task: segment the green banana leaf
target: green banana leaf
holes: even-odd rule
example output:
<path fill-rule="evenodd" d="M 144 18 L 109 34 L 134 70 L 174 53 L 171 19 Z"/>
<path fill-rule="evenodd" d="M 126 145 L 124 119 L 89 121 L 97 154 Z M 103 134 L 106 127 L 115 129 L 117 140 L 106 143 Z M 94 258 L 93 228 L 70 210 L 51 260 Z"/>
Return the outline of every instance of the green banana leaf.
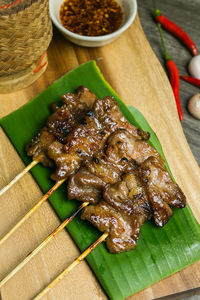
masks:
<path fill-rule="evenodd" d="M 117 254 L 110 254 L 107 249 L 104 242 L 99 246 L 86 258 L 89 264 L 110 299 L 121 300 L 182 269 L 200 259 L 200 226 L 194 217 L 189 205 L 182 210 L 174 209 L 174 215 L 164 228 L 158 228 L 151 221 L 147 222 L 143 225 L 141 234 L 136 249 L 125 253 Z M 122 112 L 129 122 L 151 133 L 150 143 L 157 149 L 164 158 L 162 148 L 156 135 L 150 127 L 147 122 L 139 111 L 132 107 L 127 107 L 104 79 L 94 61 L 91 61 L 82 65 L 66 74 L 31 101 L 13 113 L 0 120 L 1 125 L 26 165 L 30 163 L 30 159 L 26 155 L 24 148 L 26 144 L 39 130 L 44 125 L 45 121 L 49 114 L 49 104 L 52 102 L 60 103 L 60 95 L 69 92 L 74 92 L 77 87 L 81 85 L 87 86 L 90 89 L 100 98 L 110 95 L 114 97 L 118 103 Z M 102 234 L 87 221 L 82 221 L 78 215 L 66 228 L 82 252 Z M 66 191 L 66 184 L 64 184 L 48 199 L 62 221 L 66 218 L 78 207 L 78 201 L 68 201 Z M 49 178 L 52 171 L 37 164 L 31 172 L 44 193 L 48 191 L 54 184 Z M 170 170 L 166 161 L 166 167 Z"/>

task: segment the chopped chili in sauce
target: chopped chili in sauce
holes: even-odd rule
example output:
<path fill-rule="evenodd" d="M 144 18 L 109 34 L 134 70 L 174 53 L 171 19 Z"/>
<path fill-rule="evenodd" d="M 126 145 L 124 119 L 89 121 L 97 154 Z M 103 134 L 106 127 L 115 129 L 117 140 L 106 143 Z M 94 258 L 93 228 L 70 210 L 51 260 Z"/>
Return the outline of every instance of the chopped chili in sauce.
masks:
<path fill-rule="evenodd" d="M 96 36 L 105 35 L 113 32 L 119 28 L 122 22 L 123 15 L 121 7 L 115 0 L 65 0 L 60 9 L 60 19 L 63 26 L 74 33 L 87 36 Z"/>

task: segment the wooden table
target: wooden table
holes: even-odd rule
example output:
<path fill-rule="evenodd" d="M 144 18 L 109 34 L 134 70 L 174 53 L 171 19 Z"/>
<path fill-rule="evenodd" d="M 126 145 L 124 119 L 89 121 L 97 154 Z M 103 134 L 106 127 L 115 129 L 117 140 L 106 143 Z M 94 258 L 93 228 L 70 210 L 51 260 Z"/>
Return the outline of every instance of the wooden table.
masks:
<path fill-rule="evenodd" d="M 200 29 L 199 20 L 200 4 L 199 0 L 193 0 L 189 1 L 185 0 L 157 0 L 157 6 L 161 11 L 164 14 L 184 29 L 194 41 L 200 52 L 200 35 L 199 33 Z M 200 121 L 192 117 L 187 110 L 187 103 L 191 96 L 199 92 L 199 89 L 181 80 L 180 85 L 180 95 L 184 117 L 182 124 L 183 130 L 194 156 L 200 166 Z M 138 8 L 140 19 L 143 29 L 150 44 L 164 68 L 164 62 L 159 35 L 159 33 L 152 16 L 153 11 L 152 6 L 152 1 L 146 0 L 140 0 L 138 3 Z M 187 75 L 187 65 L 191 57 L 190 52 L 175 38 L 170 34 L 165 31 L 164 36 L 168 52 L 172 59 L 175 61 L 181 75 Z"/>
<path fill-rule="evenodd" d="M 189 199 L 195 215 L 199 219 L 200 211 L 198 203 L 199 182 L 200 176 L 199 168 L 194 160 L 186 143 L 178 120 L 172 92 L 168 81 L 162 69 L 158 63 L 142 33 L 137 17 L 131 28 L 120 39 L 109 45 L 101 48 L 87 49 L 71 45 L 56 31 L 48 52 L 49 64 L 48 70 L 37 82 L 27 89 L 12 94 L 0 96 L 0 117 L 4 116 L 25 103 L 36 95 L 64 73 L 81 63 L 99 57 L 103 57 L 100 67 L 105 77 L 126 103 L 132 104 L 141 110 L 157 134 L 164 148 L 165 153 L 173 173 Z M 65 229 L 13 278 L 1 289 L 1 300 L 29 300 L 35 295 L 79 255 L 79 251 Z M 0 248 L 0 278 L 2 278 L 10 271 L 51 232 L 61 223 L 47 202 Z M 4 195 L 0 202 L 0 236 L 4 235 L 40 198 L 42 193 L 29 173 L 24 178 L 19 181 L 11 190 Z M 95 277 L 86 263 L 84 262 L 75 269 L 54 288 L 44 299 L 55 300 L 102 300 L 107 299 Z M 168 297 L 163 299 L 179 299 L 190 293 L 194 294 L 200 288 L 200 261 L 193 265 L 135 295 L 130 297 L 131 300 L 143 300 L 158 299 L 164 296 Z M 1 187 L 11 180 L 13 176 L 23 169 L 23 163 L 2 130 L 0 130 L 0 179 Z M 143 6 L 139 3 L 140 11 L 148 15 L 146 1 Z M 185 119 L 195 122 L 185 111 Z M 180 146 L 182 154 L 175 157 L 172 152 L 179 153 Z M 170 102 L 166 106 L 166 98 Z M 153 23 L 151 31 L 155 30 Z M 149 96 L 151 101 L 146 103 Z M 155 41 L 159 39 L 154 35 Z M 186 50 L 185 55 L 190 56 Z M 157 88 L 159 82 L 161 89 Z M 143 59 L 139 56 L 143 53 Z M 174 125 L 176 130 L 173 132 Z"/>

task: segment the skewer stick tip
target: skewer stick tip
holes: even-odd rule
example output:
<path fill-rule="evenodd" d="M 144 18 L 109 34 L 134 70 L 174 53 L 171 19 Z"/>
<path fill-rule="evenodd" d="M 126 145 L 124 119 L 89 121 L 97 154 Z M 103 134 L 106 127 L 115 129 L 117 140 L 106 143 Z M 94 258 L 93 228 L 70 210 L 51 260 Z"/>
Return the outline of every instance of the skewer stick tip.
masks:
<path fill-rule="evenodd" d="M 4 188 L 0 190 L 0 196 L 2 195 L 9 189 L 21 178 L 28 172 L 37 164 L 40 162 L 33 160 L 28 166 L 24 168 L 24 170 L 19 173 L 15 178 L 10 181 L 11 182 L 7 184 Z"/>

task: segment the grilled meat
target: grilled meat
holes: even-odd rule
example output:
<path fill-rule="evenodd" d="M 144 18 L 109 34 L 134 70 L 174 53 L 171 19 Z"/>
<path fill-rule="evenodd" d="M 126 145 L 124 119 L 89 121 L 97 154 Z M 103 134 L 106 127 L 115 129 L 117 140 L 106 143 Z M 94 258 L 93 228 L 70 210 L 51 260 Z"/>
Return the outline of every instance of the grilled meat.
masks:
<path fill-rule="evenodd" d="M 101 193 L 106 185 L 107 184 L 112 184 L 120 180 L 120 177 L 123 172 L 130 170 L 132 170 L 135 164 L 126 160 L 121 160 L 121 163 L 115 164 L 111 161 L 109 161 L 108 157 L 102 152 L 91 159 L 84 162 L 84 166 L 77 171 L 74 175 L 70 176 L 68 183 L 68 195 L 69 199 L 76 199 L 83 202 L 87 201 L 91 203 L 97 203 L 101 198 Z"/>
<path fill-rule="evenodd" d="M 76 94 L 67 93 L 61 96 L 63 104 L 60 108 L 56 109 L 54 113 L 47 119 L 46 125 L 49 130 L 61 143 L 65 144 L 67 140 L 67 135 L 78 125 L 83 121 L 85 114 L 88 110 L 92 108 L 92 106 L 96 99 L 96 97 L 90 90 L 85 87 L 81 86 L 77 90 Z"/>
<path fill-rule="evenodd" d="M 26 149 L 28 156 L 32 156 L 33 160 L 36 160 L 40 162 L 45 166 L 53 167 L 53 160 L 48 157 L 48 148 L 53 142 L 59 140 L 63 145 L 66 141 L 66 138 L 73 128 L 79 124 L 84 118 L 85 113 L 91 108 L 93 104 L 96 99 L 96 97 L 90 90 L 85 87 L 78 87 L 76 94 L 68 93 L 62 96 L 63 105 L 60 107 L 53 105 L 53 114 L 49 116 L 44 127 L 40 131 L 37 136 L 32 139 L 30 143 L 27 144 Z"/>
<path fill-rule="evenodd" d="M 96 205 L 91 205 L 85 208 L 81 216 L 83 220 L 88 220 L 96 227 L 101 231 L 104 232 L 104 231 L 110 233 L 106 241 L 109 251 L 113 253 L 117 253 L 127 251 L 133 249 L 136 245 L 140 232 L 140 223 L 135 216 L 131 215 L 126 215 L 120 212 L 120 213 L 111 206 L 102 200 L 101 202 Z"/>
<path fill-rule="evenodd" d="M 101 231 L 105 231 L 109 233 L 109 236 L 107 240 L 107 246 L 110 252 L 115 253 L 127 251 L 135 248 L 140 232 L 142 224 L 147 220 L 151 218 L 152 214 L 146 191 L 139 178 L 137 170 L 132 170 L 122 176 L 122 179 L 113 184 L 107 184 L 103 189 L 102 195 L 104 200 L 99 201 L 96 205 L 91 205 L 85 208 L 81 218 L 89 221 Z"/>
<path fill-rule="evenodd" d="M 103 197 L 105 201 L 116 209 L 128 215 L 134 214 L 136 215 L 140 215 L 144 217 L 144 219 L 148 219 L 151 213 L 151 208 L 148 199 L 145 187 L 142 184 L 139 178 L 136 169 L 131 172 L 127 173 L 123 175 L 121 180 L 112 185 L 107 185 L 103 192 Z"/>
<path fill-rule="evenodd" d="M 93 106 L 92 110 L 87 112 L 84 122 L 76 127 L 67 137 L 67 142 L 64 146 L 63 149 L 66 154 L 69 155 L 69 161 L 65 160 L 64 159 L 63 163 L 67 162 L 64 166 L 60 164 L 60 158 L 58 162 L 54 155 L 48 155 L 53 160 L 54 160 L 57 168 L 55 173 L 53 174 L 51 178 L 56 181 L 67 177 L 72 174 L 76 172 L 81 165 L 81 162 L 94 156 L 98 153 L 105 148 L 105 144 L 107 139 L 109 135 L 118 129 L 125 129 L 129 132 L 131 132 L 132 136 L 137 139 L 142 141 L 149 138 L 149 134 L 139 130 L 128 122 L 124 117 L 120 111 L 119 107 L 115 100 L 111 97 L 107 97 L 102 100 L 100 99 L 96 100 Z M 71 158 L 73 155 L 73 167 L 71 164 Z M 75 160 L 77 163 L 76 165 Z"/>
<path fill-rule="evenodd" d="M 137 242 L 142 224 L 147 220 L 153 217 L 155 224 L 162 227 L 166 224 L 172 215 L 172 210 L 169 206 L 175 206 L 181 208 L 185 206 L 185 197 L 178 185 L 173 182 L 164 166 L 164 161 L 156 150 L 149 144 L 146 141 L 137 139 L 124 129 L 119 129 L 108 137 L 104 150 L 90 160 L 86 160 L 84 164 L 84 169 L 81 168 L 75 175 L 71 176 L 68 185 L 68 193 L 70 200 L 75 198 L 81 201 L 88 201 L 93 204 L 85 208 L 83 213 L 82 218 L 88 220 L 100 230 L 109 232 L 109 237 L 107 241 L 107 246 L 111 252 L 117 252 L 126 251 L 134 248 Z M 100 179 L 101 185 L 94 184 L 94 177 L 96 184 Z M 123 230 L 126 235 L 126 237 L 121 233 Z M 86 175 L 89 180 L 84 180 Z"/>
<path fill-rule="evenodd" d="M 147 141 L 149 134 L 133 126 L 125 119 L 113 98 L 96 99 L 95 95 L 86 88 L 80 87 L 75 95 L 68 93 L 62 97 L 64 104 L 59 108 L 54 105 L 54 112 L 48 119 L 45 126 L 40 132 L 27 146 L 27 154 L 47 166 L 55 166 L 57 171 L 50 177 L 56 181 L 70 176 L 68 184 L 68 198 L 91 203 L 91 205 L 84 208 L 82 219 L 89 221 L 101 231 L 108 231 L 107 247 L 111 252 L 116 253 L 133 249 L 136 245 L 142 225 L 146 220 L 153 218 L 156 225 L 161 227 L 165 225 L 172 215 L 171 205 L 182 209 L 186 203 L 185 197 L 178 185 L 173 182 L 165 168 L 164 161 L 160 155 Z"/>
<path fill-rule="evenodd" d="M 74 175 L 70 177 L 68 184 L 68 198 L 71 199 L 76 199 L 80 201 L 86 202 L 95 203 L 99 202 L 101 199 L 101 193 L 106 184 L 101 178 L 91 173 L 85 168 L 83 167 Z"/>
<path fill-rule="evenodd" d="M 110 135 L 107 142 L 108 146 L 106 152 L 110 159 L 114 161 L 119 161 L 123 158 L 127 158 L 129 160 L 131 159 L 136 161 L 136 163 L 140 164 L 144 161 L 151 156 L 155 157 L 159 160 L 161 164 L 165 164 L 159 153 L 147 142 L 145 140 L 139 139 L 126 130 L 122 129 L 120 129 L 111 135 Z"/>
<path fill-rule="evenodd" d="M 150 136 L 151 135 L 147 132 L 142 131 L 141 129 L 137 128 L 129 123 L 121 112 L 117 103 L 112 97 L 108 96 L 103 99 L 99 99 L 95 102 L 93 107 L 94 113 L 100 124 L 102 124 L 104 128 L 104 130 L 107 130 L 110 134 L 118 129 L 125 129 L 137 139 L 148 140 Z"/>
<path fill-rule="evenodd" d="M 26 145 L 26 152 L 28 156 L 32 156 L 33 160 L 36 160 L 40 162 L 46 167 L 52 167 L 54 166 L 54 162 L 47 156 L 47 149 L 49 145 L 53 143 L 56 139 L 54 135 L 48 131 L 49 130 L 45 127 L 41 129 L 38 135 L 31 140 L 31 142 Z"/>
<path fill-rule="evenodd" d="M 120 176 L 124 173 L 135 170 L 138 166 L 136 159 L 140 162 L 143 158 L 144 160 L 150 156 L 147 155 L 154 155 L 160 159 L 162 163 L 163 162 L 160 156 L 156 150 L 145 141 L 140 139 L 138 140 L 133 136 L 126 130 L 122 129 L 118 129 L 113 133 L 109 136 L 104 146 L 104 151 L 102 151 L 91 159 L 85 160 L 84 164 L 86 169 L 93 175 L 98 176 L 106 184 L 111 184 L 115 183 L 120 180 Z M 77 181 L 70 179 L 68 186 L 68 193 L 72 199 L 71 190 L 78 190 Z M 135 144 L 137 148 L 138 142 L 141 145 L 144 144 L 143 148 L 140 145 L 140 154 L 136 149 L 137 154 L 135 154 Z M 85 182 L 84 187 L 84 192 L 87 188 L 90 189 L 90 182 Z M 81 197 L 80 193 L 76 196 L 75 192 L 73 192 L 73 197 L 81 201 Z M 71 177 L 80 177 L 79 171 Z M 84 194 L 84 201 L 91 201 L 89 199 L 85 200 L 86 196 Z M 143 149 L 143 153 L 141 150 Z"/>
<path fill-rule="evenodd" d="M 139 166 L 139 177 L 146 189 L 151 206 L 154 213 L 154 220 L 157 225 L 162 227 L 166 224 L 172 215 L 172 211 L 169 205 L 174 206 L 181 208 L 185 207 L 186 201 L 185 196 L 180 189 L 177 184 L 173 182 L 171 178 L 164 165 L 164 161 L 161 157 L 159 153 L 149 144 L 145 141 L 136 139 L 128 132 L 124 130 L 121 130 L 110 136 L 108 140 L 108 147 L 106 151 L 107 155 L 117 162 L 121 157 L 125 157 L 128 159 L 134 159 Z"/>
<path fill-rule="evenodd" d="M 162 166 L 157 158 L 153 157 L 149 157 L 148 159 L 143 162 L 140 166 L 139 171 L 139 176 L 143 183 L 146 188 L 150 204 L 154 213 L 154 220 L 156 224 L 161 227 L 164 226 L 172 215 L 172 211 L 169 205 L 181 208 L 185 207 L 186 201 L 185 196 L 177 184 L 172 181 L 169 174 L 166 169 Z"/>
<path fill-rule="evenodd" d="M 48 154 L 51 159 L 53 159 L 56 165 L 56 171 L 52 174 L 51 178 L 56 181 L 65 178 L 74 173 L 78 170 L 83 160 L 90 158 L 96 153 L 103 147 L 107 137 L 101 134 L 96 124 L 96 119 L 92 116 L 88 115 L 85 119 L 85 124 L 78 125 L 69 135 L 67 138 L 67 143 L 63 147 L 63 154 L 58 157 L 57 154 L 55 156 L 53 151 L 48 151 Z M 66 158 L 67 159 L 62 159 L 62 155 Z M 54 146 L 52 145 L 49 147 L 51 148 Z"/>

